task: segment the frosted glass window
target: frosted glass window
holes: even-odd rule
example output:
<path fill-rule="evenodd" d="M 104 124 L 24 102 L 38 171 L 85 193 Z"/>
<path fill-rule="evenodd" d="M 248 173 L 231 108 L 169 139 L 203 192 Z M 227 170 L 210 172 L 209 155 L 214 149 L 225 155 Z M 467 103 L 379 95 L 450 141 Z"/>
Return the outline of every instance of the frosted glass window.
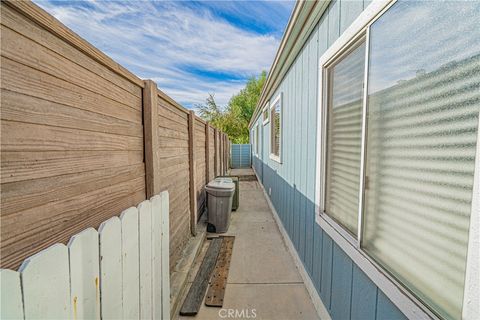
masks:
<path fill-rule="evenodd" d="M 376 260 L 443 318 L 461 318 L 470 213 L 471 207 L 478 120 L 480 105 L 480 1 L 466 2 L 398 1 L 372 25 L 370 31 L 370 49 L 368 81 L 368 109 L 366 159 L 366 172 L 363 247 Z"/>
<path fill-rule="evenodd" d="M 269 115 L 268 108 L 267 106 L 263 112 L 263 124 L 267 124 L 269 120 Z"/>
<path fill-rule="evenodd" d="M 328 115 L 326 186 L 325 209 L 327 214 L 335 219 L 352 233 L 357 234 L 358 209 L 360 177 L 361 136 L 362 118 L 362 106 L 365 58 L 365 42 L 363 42 L 327 70 L 328 78 Z"/>
<path fill-rule="evenodd" d="M 279 98 L 272 107 L 271 110 L 271 154 L 278 160 L 280 159 L 281 137 L 281 98 Z"/>

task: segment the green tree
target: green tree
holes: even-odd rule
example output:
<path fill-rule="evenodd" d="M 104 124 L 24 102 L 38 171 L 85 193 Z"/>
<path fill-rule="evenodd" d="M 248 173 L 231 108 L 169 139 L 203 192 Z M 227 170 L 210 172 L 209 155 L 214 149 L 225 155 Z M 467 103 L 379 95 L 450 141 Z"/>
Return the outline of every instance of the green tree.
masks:
<path fill-rule="evenodd" d="M 223 109 L 217 105 L 212 94 L 206 99 L 206 103 L 201 105 L 196 105 L 200 116 L 214 126 L 227 134 L 232 143 L 248 143 L 249 139 L 249 134 L 248 125 L 256 106 L 266 79 L 266 72 L 264 71 L 257 77 L 252 76 L 247 82 L 245 86 L 239 93 L 232 96 L 227 106 Z"/>

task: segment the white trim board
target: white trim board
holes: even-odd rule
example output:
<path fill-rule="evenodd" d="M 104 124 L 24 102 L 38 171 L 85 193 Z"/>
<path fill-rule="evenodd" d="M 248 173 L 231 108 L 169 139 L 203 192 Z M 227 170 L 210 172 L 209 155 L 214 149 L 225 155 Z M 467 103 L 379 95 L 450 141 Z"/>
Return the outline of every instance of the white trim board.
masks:
<path fill-rule="evenodd" d="M 432 313 L 427 313 L 420 305 L 420 303 L 417 304 L 414 297 L 409 295 L 402 289 L 400 285 L 395 284 L 384 272 L 355 246 L 338 231 L 336 226 L 333 226 L 334 221 L 327 221 L 323 216 L 315 215 L 316 222 L 347 255 L 369 278 L 392 302 L 396 307 L 410 319 L 414 319 L 418 320 L 423 319 L 439 319 Z"/>
<path fill-rule="evenodd" d="M 257 178 L 257 181 L 261 188 L 269 206 L 269 207 L 273 214 L 276 223 L 279 229 L 285 244 L 289 252 L 292 256 L 294 260 L 296 266 L 301 276 L 305 286 L 320 319 L 325 320 L 332 320 L 315 287 L 298 254 L 279 217 L 264 187 L 260 181 L 256 171 L 253 166 L 252 168 Z"/>

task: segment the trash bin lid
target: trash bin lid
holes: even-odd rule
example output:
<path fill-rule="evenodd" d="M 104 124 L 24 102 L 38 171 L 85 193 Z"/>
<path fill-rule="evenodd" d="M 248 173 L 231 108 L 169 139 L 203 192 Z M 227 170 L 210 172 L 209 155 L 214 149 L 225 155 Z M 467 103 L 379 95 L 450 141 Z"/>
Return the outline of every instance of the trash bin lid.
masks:
<path fill-rule="evenodd" d="M 215 178 L 214 181 L 219 181 L 228 182 L 232 182 L 234 181 L 230 178 L 226 177 L 217 177 L 219 178 Z"/>
<path fill-rule="evenodd" d="M 235 189 L 235 185 L 230 178 L 218 178 L 208 183 L 206 187 L 209 189 L 229 190 L 233 190 Z"/>

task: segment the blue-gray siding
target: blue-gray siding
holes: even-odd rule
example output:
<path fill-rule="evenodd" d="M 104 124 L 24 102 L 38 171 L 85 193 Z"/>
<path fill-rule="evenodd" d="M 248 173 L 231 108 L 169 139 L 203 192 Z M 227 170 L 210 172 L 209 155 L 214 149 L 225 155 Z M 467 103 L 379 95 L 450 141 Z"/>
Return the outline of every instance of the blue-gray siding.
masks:
<path fill-rule="evenodd" d="M 251 166 L 251 145 L 249 144 L 232 144 L 231 147 L 231 167 L 234 168 L 250 168 Z"/>
<path fill-rule="evenodd" d="M 318 59 L 362 11 L 368 3 L 359 1 L 336 1 L 332 2 L 287 73 L 277 90 L 269 99 L 273 100 L 278 94 L 283 93 L 282 156 L 282 165 L 269 158 L 270 123 L 263 127 L 261 115 L 252 127 L 258 123 L 260 136 L 259 157 L 253 156 L 253 165 L 266 191 L 271 190 L 270 198 L 321 298 L 334 320 L 355 319 L 404 319 L 405 317 L 396 307 L 319 226 L 315 221 L 315 208 L 314 204 L 315 190 L 316 141 Z"/>

